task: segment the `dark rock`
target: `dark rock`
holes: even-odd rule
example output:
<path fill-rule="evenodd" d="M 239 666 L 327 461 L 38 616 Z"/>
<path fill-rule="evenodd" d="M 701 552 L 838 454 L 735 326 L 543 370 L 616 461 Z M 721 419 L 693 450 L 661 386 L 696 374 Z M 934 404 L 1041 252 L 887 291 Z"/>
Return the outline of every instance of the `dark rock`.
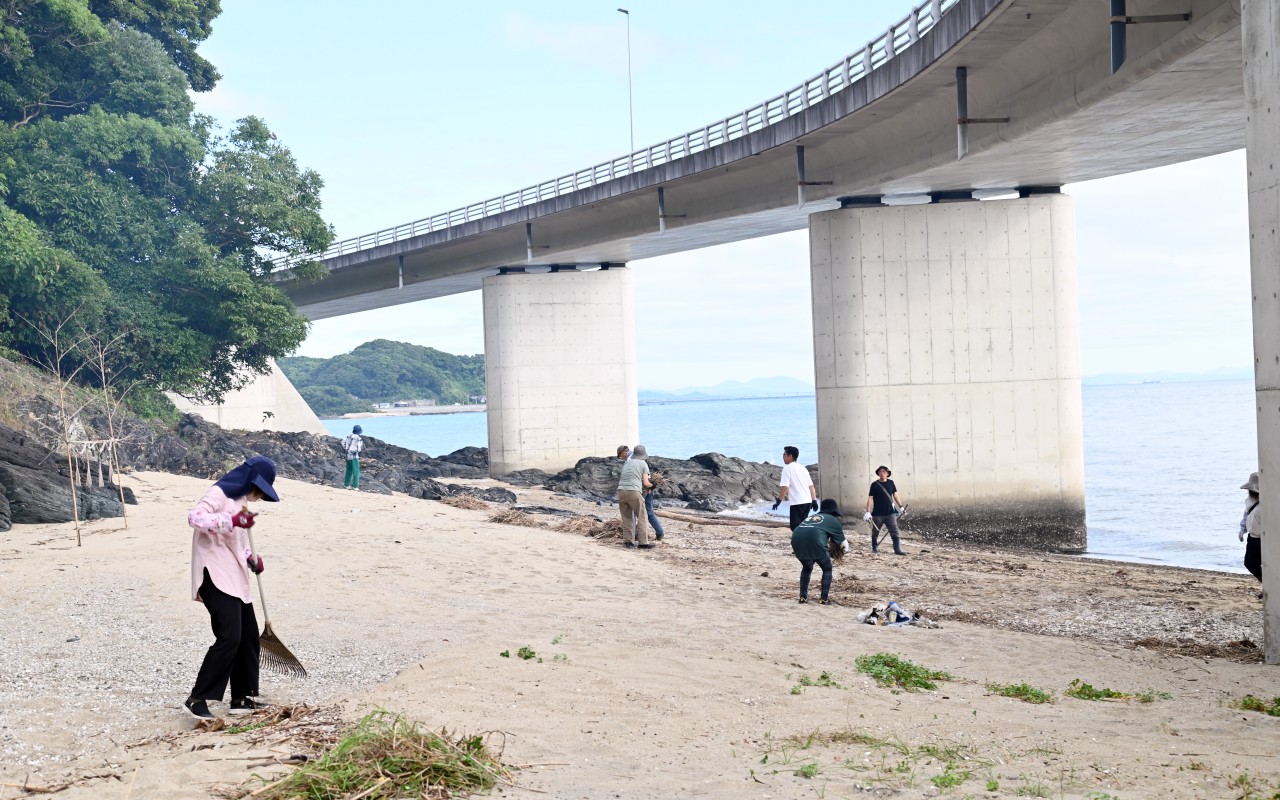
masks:
<path fill-rule="evenodd" d="M 487 474 L 489 469 L 489 461 L 487 448 L 481 447 L 467 446 L 439 458 L 438 460 L 471 467 Z"/>
<path fill-rule="evenodd" d="M 137 469 L 157 470 L 214 480 L 252 455 L 264 455 L 275 461 L 280 476 L 316 484 L 342 486 L 345 473 L 345 455 L 339 438 L 302 432 L 226 431 L 198 416 L 183 415 L 173 431 L 133 430 L 124 457 Z M 514 502 L 516 497 L 507 490 L 482 490 L 440 483 L 437 478 L 487 478 L 487 452 L 480 448 L 465 448 L 449 456 L 457 461 L 435 458 L 367 436 L 361 458 L 361 491 L 383 494 L 401 492 L 416 498 L 437 500 L 451 494 L 471 494 L 498 502 Z"/>
<path fill-rule="evenodd" d="M 665 482 L 656 488 L 655 500 L 679 501 L 694 509 L 713 511 L 736 509 L 746 504 L 764 501 L 776 496 L 781 467 L 749 461 L 708 452 L 684 461 L 651 456 L 647 460 L 652 471 L 664 473 Z M 553 491 L 581 498 L 610 500 L 615 497 L 622 464 L 617 458 L 591 458 L 581 459 L 575 467 L 548 478 L 544 486 Z"/>
<path fill-rule="evenodd" d="M 502 480 L 513 485 L 526 487 L 533 486 L 543 486 L 547 483 L 551 476 L 539 469 L 531 468 L 529 469 L 515 471 L 503 476 Z"/>
<path fill-rule="evenodd" d="M 7 530 L 15 523 L 51 523 L 73 521 L 73 509 L 70 473 L 65 456 L 57 453 L 31 435 L 0 425 L 0 493 L 5 501 L 0 506 L 0 530 Z M 119 488 L 111 483 L 111 471 L 107 465 L 80 458 L 78 468 L 95 481 L 101 475 L 104 485 L 77 486 L 75 492 L 77 511 L 81 520 L 122 516 Z M 137 503 L 131 491 L 125 491 L 126 502 Z"/>

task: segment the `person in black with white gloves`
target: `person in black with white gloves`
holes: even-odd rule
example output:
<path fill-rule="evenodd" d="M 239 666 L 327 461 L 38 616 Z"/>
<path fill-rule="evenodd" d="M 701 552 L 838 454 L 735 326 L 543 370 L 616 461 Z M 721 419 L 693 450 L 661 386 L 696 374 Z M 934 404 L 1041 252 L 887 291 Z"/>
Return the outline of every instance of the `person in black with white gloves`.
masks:
<path fill-rule="evenodd" d="M 872 552 L 878 552 L 877 531 L 887 528 L 892 540 L 895 555 L 906 555 L 901 546 L 897 521 L 899 513 L 903 506 L 898 496 L 896 486 L 890 478 L 892 472 L 887 466 L 881 465 L 876 470 L 877 480 L 871 484 L 864 514 L 864 520 L 872 522 L 871 536 Z"/>

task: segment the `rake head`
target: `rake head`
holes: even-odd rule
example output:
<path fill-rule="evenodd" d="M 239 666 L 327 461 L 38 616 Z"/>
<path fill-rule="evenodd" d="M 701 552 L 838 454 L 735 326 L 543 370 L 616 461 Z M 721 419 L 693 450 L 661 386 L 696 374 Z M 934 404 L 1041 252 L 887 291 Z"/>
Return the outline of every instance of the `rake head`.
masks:
<path fill-rule="evenodd" d="M 260 636 L 260 655 L 259 659 L 261 668 L 278 675 L 299 678 L 307 678 L 307 672 L 300 662 L 277 636 L 268 620 Z"/>

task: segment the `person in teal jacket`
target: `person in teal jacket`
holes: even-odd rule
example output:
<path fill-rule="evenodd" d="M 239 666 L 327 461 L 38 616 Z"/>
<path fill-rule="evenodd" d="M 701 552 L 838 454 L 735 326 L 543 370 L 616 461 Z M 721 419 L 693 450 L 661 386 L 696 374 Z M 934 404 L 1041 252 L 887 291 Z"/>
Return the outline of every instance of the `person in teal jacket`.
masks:
<path fill-rule="evenodd" d="M 803 604 L 808 602 L 808 592 L 812 571 L 815 564 L 821 567 L 822 571 L 820 604 L 830 605 L 829 594 L 832 578 L 832 565 L 829 548 L 832 542 L 846 553 L 850 549 L 844 534 L 837 502 L 833 499 L 823 499 L 818 512 L 807 517 L 794 530 L 791 541 L 794 554 L 801 564 L 799 603 Z"/>

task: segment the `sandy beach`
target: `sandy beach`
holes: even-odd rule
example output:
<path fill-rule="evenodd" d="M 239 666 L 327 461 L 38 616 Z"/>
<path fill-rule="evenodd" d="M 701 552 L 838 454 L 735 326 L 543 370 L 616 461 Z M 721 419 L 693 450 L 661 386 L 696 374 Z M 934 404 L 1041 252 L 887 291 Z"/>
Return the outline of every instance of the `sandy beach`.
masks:
<path fill-rule="evenodd" d="M 988 796 L 1217 798 L 1270 797 L 1280 790 L 1280 719 L 1231 707 L 1234 698 L 1280 696 L 1280 670 L 1257 663 L 1261 606 L 1252 577 L 1052 556 L 907 543 L 911 557 L 870 556 L 859 521 L 828 606 L 795 603 L 797 573 L 785 529 L 667 521 L 668 536 L 655 551 L 625 550 L 617 540 L 487 521 L 491 512 L 281 480 L 281 504 L 265 504 L 254 535 L 266 561 L 267 607 L 275 630 L 311 672 L 308 680 L 263 679 L 268 700 L 315 705 L 348 722 L 377 707 L 404 714 L 433 728 L 493 733 L 515 775 L 500 796 L 519 798 L 763 798 Z M 197 732 L 179 708 L 211 637 L 204 608 L 190 600 L 188 508 L 208 485 L 204 480 L 142 472 L 129 480 L 141 500 L 128 519 L 89 522 L 81 549 L 69 525 L 17 526 L 0 546 L 0 673 L 0 798 L 29 796 L 9 784 L 71 785 L 55 796 L 66 798 L 203 798 L 284 774 L 286 767 L 259 765 L 291 745 L 244 733 Z M 854 669 L 858 655 L 892 652 L 955 676 L 930 692 L 892 692 Z M 857 624 L 856 611 L 888 598 L 927 612 L 942 628 L 881 628 Z M 520 488 L 520 502 L 612 517 L 616 509 Z M 1036 706 L 990 692 L 988 683 L 1026 684 L 1055 692 L 1055 702 Z M 1062 695 L 1075 679 L 1152 700 L 1088 701 Z M 523 647 L 537 651 L 533 660 L 499 656 Z"/>

